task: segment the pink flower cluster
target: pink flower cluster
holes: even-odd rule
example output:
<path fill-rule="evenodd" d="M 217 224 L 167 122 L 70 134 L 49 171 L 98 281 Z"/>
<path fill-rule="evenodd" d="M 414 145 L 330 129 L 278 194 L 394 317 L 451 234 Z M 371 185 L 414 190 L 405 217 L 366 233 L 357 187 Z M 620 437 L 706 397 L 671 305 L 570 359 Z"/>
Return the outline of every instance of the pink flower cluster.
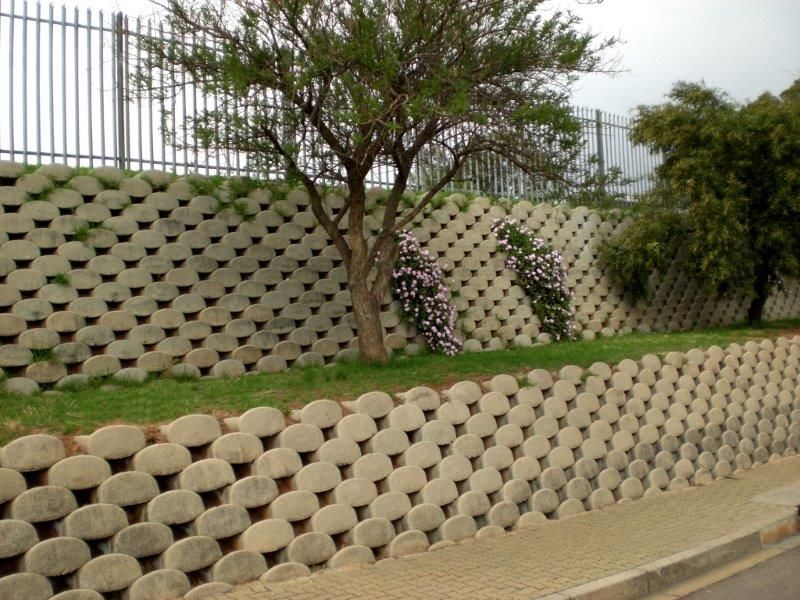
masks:
<path fill-rule="evenodd" d="M 461 349 L 462 341 L 455 333 L 456 312 L 450 301 L 448 291 L 441 271 L 435 260 L 427 251 L 422 249 L 412 233 L 404 230 L 398 234 L 398 254 L 393 273 L 393 296 L 401 303 L 400 314 L 405 320 L 413 324 L 425 339 L 428 346 L 433 352 L 438 352 L 449 356 L 457 354 Z"/>
<path fill-rule="evenodd" d="M 497 248 L 507 254 L 506 267 L 516 272 L 519 283 L 531 300 L 532 309 L 541 322 L 543 332 L 549 333 L 554 341 L 570 339 L 574 338 L 574 326 L 572 322 L 574 314 L 571 302 L 571 295 L 566 284 L 566 273 L 563 267 L 561 254 L 535 235 L 527 228 L 509 217 L 493 222 L 492 231 L 498 239 Z"/>

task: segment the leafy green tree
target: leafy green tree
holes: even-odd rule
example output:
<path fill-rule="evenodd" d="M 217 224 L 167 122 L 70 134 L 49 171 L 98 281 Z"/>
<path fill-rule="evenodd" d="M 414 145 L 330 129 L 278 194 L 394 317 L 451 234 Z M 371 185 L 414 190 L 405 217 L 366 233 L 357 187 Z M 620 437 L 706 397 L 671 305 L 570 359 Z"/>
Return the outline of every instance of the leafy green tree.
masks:
<path fill-rule="evenodd" d="M 761 320 L 766 299 L 783 278 L 800 274 L 800 79 L 779 95 L 765 94 L 746 104 L 735 103 L 724 93 L 700 83 L 676 82 L 663 104 L 639 107 L 631 139 L 663 154 L 664 162 L 657 170 L 657 186 L 652 196 L 641 204 L 631 226 L 605 244 L 601 254 L 617 282 L 637 299 L 648 294 L 648 277 L 677 259 L 683 271 L 701 282 L 709 293 L 740 292 L 752 298 L 748 311 L 749 322 Z"/>
<path fill-rule="evenodd" d="M 140 67 L 141 91 L 168 93 L 186 79 L 220 100 L 196 116 L 189 126 L 205 146 L 246 153 L 266 172 L 277 164 L 285 167 L 307 189 L 313 214 L 339 251 L 346 267 L 362 357 L 368 361 L 387 361 L 379 317 L 381 301 L 388 294 L 397 247 L 396 233 L 409 225 L 470 160 L 496 155 L 525 172 L 569 184 L 567 175 L 581 147 L 580 128 L 568 107 L 570 85 L 583 73 L 607 70 L 605 52 L 614 42 L 580 30 L 580 19 L 567 12 L 551 10 L 545 0 L 166 0 L 161 6 L 173 38 L 144 40 L 145 57 Z M 367 214 L 366 181 L 379 168 L 396 173 L 383 207 L 380 230 L 373 237 L 362 225 Z M 433 149 L 443 157 L 443 167 L 423 194 L 410 194 L 407 188 L 419 154 Z M 326 200 L 321 184 L 342 184 L 347 190 L 344 208 L 334 208 Z"/>

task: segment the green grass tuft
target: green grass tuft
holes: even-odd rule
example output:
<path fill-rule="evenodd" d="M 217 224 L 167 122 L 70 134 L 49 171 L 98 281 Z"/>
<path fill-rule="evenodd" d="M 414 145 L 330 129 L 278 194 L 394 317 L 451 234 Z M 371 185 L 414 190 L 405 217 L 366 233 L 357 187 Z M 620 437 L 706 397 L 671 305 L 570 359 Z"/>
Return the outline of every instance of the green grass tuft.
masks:
<path fill-rule="evenodd" d="M 56 356 L 53 348 L 35 348 L 31 350 L 32 358 L 32 362 L 59 362 Z"/>
<path fill-rule="evenodd" d="M 119 190 L 119 183 L 114 179 L 108 177 L 104 177 L 93 173 L 91 176 L 98 180 L 105 190 Z"/>
<path fill-rule="evenodd" d="M 99 229 L 108 229 L 103 223 L 96 223 L 86 222 L 80 226 L 71 234 L 67 236 L 70 240 L 75 241 L 86 242 L 92 231 Z"/>
<path fill-rule="evenodd" d="M 48 278 L 49 283 L 65 287 L 69 287 L 71 284 L 70 276 L 66 273 L 56 273 Z"/>
<path fill-rule="evenodd" d="M 230 210 L 239 216 L 244 221 L 248 222 L 253 220 L 256 215 L 250 211 L 248 204 L 240 199 L 230 201 L 226 201 L 218 199 L 218 203 L 214 211 L 218 214 L 226 210 Z"/>

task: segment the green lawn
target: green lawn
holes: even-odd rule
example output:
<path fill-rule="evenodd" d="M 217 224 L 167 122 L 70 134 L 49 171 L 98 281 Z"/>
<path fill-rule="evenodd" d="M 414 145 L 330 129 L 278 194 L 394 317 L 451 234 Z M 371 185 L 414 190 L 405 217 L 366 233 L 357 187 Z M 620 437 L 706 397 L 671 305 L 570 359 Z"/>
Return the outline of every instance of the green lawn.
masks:
<path fill-rule="evenodd" d="M 380 390 L 392 393 L 418 385 L 438 386 L 466 379 L 479 379 L 502 373 L 517 373 L 534 368 L 557 369 L 566 364 L 587 366 L 597 361 L 615 363 L 624 358 L 636 359 L 647 353 L 664 353 L 718 345 L 724 347 L 731 343 L 776 336 L 800 328 L 800 319 L 763 324 L 755 327 L 745 326 L 665 334 L 639 334 L 518 349 L 447 357 L 431 355 L 397 359 L 384 367 L 359 364 L 341 364 L 331 367 L 293 370 L 280 374 L 259 374 L 235 379 L 191 381 L 155 380 L 144 385 L 105 387 L 97 386 L 75 391 L 51 392 L 28 398 L 0 394 L 0 444 L 31 432 L 44 431 L 55 434 L 85 433 L 105 424 L 120 422 L 147 424 L 161 423 L 188 413 L 200 412 L 235 415 L 253 407 L 267 405 L 286 410 L 320 398 L 340 400 L 353 399 L 368 391 Z"/>

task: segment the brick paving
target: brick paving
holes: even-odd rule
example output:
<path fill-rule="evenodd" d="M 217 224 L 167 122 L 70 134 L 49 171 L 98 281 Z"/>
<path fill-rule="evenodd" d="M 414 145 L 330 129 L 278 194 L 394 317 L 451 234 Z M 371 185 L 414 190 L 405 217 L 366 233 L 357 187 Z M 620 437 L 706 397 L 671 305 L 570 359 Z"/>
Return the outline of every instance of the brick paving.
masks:
<path fill-rule="evenodd" d="M 766 465 L 746 473 L 719 480 L 705 486 L 613 506 L 559 521 L 549 522 L 535 529 L 521 530 L 488 539 L 472 540 L 439 550 L 350 570 L 324 570 L 310 577 L 278 584 L 252 583 L 215 598 L 219 600 L 431 599 L 532 599 L 588 582 L 635 567 L 751 526 L 760 521 L 785 515 L 787 508 L 752 502 L 751 498 L 788 485 L 800 483 L 800 455 Z"/>

